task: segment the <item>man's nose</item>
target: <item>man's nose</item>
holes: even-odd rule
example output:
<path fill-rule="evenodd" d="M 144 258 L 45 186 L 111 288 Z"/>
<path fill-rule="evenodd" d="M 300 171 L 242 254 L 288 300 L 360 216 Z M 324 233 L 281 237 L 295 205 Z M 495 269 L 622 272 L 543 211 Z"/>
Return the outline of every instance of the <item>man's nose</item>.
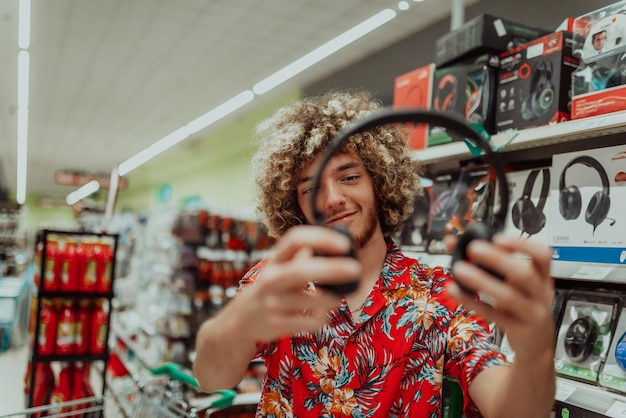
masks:
<path fill-rule="evenodd" d="M 322 195 L 323 200 L 322 203 L 326 208 L 333 208 L 339 205 L 342 205 L 345 201 L 345 197 L 341 188 L 337 183 L 331 182 L 333 183 L 326 184 L 324 188 L 324 192 Z"/>

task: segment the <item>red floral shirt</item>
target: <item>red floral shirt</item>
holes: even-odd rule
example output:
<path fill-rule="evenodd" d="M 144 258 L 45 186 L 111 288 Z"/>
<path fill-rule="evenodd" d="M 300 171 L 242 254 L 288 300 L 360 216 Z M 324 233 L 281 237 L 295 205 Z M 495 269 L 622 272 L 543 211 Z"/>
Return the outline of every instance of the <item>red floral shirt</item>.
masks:
<path fill-rule="evenodd" d="M 266 344 L 259 344 L 259 357 L 264 358 L 267 370 L 257 417 L 439 417 L 441 412 L 443 374 L 458 380 L 464 395 L 464 413 L 468 416 L 481 416 L 468 395 L 468 386 L 479 372 L 490 366 L 508 364 L 495 344 L 487 324 L 462 306 L 444 290 L 451 276 L 441 267 L 431 268 L 403 255 L 395 244 L 389 240 L 388 251 L 382 272 L 355 323 L 344 299 L 338 309 L 329 313 L 332 321 L 316 333 L 303 332 Z M 263 265 L 263 261 L 251 269 L 242 280 L 242 288 L 256 280 Z"/>

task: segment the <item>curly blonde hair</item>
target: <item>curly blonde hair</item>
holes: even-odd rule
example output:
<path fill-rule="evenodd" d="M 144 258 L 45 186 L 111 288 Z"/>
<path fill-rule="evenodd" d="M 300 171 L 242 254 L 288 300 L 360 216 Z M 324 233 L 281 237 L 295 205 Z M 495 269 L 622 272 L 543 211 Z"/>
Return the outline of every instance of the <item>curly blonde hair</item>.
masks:
<path fill-rule="evenodd" d="M 277 238 L 283 235 L 291 226 L 307 223 L 298 203 L 296 192 L 296 173 L 308 164 L 329 144 L 331 138 L 354 119 L 363 117 L 380 110 L 383 104 L 366 91 L 332 91 L 318 97 L 306 98 L 277 110 L 274 114 L 257 126 L 257 141 L 258 149 L 252 160 L 252 170 L 257 186 L 257 212 L 270 237 Z M 418 178 L 422 173 L 422 165 L 411 157 L 405 145 L 407 129 L 398 125 L 385 125 L 349 138 L 342 150 L 360 157 L 372 179 L 378 204 L 378 212 L 383 234 L 389 236 L 399 231 L 412 212 L 414 199 L 421 191 Z"/>

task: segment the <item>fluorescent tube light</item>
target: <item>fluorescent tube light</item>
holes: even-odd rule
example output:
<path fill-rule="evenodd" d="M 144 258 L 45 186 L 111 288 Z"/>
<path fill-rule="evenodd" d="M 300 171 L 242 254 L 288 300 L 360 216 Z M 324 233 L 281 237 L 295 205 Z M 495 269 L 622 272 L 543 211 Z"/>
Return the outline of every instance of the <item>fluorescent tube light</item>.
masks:
<path fill-rule="evenodd" d="M 67 195 L 66 199 L 66 203 L 71 206 L 99 190 L 101 184 L 96 180 L 92 180 L 85 184 L 78 189 L 71 193 Z"/>
<path fill-rule="evenodd" d="M 193 134 L 207 127 L 240 108 L 254 99 L 254 92 L 247 90 L 230 99 L 201 116 L 156 142 L 127 160 L 118 165 L 118 175 L 123 176 L 150 160 L 161 153 L 184 140 Z"/>
<path fill-rule="evenodd" d="M 30 63 L 28 51 L 23 50 L 18 53 L 18 63 L 17 122 L 17 172 L 16 199 L 17 203 L 22 204 L 26 201 L 27 162 L 29 111 L 28 107 L 29 103 L 29 67 Z"/>
<path fill-rule="evenodd" d="M 260 95 L 265 93 L 291 78 L 327 57 L 362 37 L 396 17 L 397 13 L 391 9 L 385 9 L 317 48 L 254 85 L 253 90 L 255 94 Z"/>
<path fill-rule="evenodd" d="M 28 49 L 30 45 L 30 41 L 31 9 L 31 0 L 19 0 L 18 11 L 18 45 L 20 49 Z"/>

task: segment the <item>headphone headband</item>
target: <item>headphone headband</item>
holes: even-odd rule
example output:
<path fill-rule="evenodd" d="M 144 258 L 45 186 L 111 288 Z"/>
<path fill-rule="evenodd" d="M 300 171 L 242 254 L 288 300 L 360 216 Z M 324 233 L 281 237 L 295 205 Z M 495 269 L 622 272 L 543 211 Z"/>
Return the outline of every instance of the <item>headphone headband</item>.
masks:
<path fill-rule="evenodd" d="M 539 173 L 541 171 L 543 180 L 542 182 L 542 186 L 538 203 L 536 207 L 539 210 L 543 210 L 549 193 L 550 185 L 550 172 L 548 168 L 540 169 L 535 169 L 530 172 L 528 176 L 524 186 L 522 198 L 530 199 L 534 185 L 534 184 Z"/>
<path fill-rule="evenodd" d="M 500 207 L 498 212 L 494 214 L 492 227 L 499 232 L 503 229 L 508 208 L 509 190 L 503 165 L 487 141 L 480 136 L 466 121 L 456 114 L 435 112 L 436 111 L 401 109 L 403 110 L 383 109 L 381 111 L 358 120 L 354 121 L 335 136 L 323 153 L 313 180 L 312 195 L 311 200 L 313 216 L 316 224 L 322 225 L 325 220 L 323 215 L 317 208 L 317 195 L 322 172 L 329 160 L 345 143 L 349 137 L 382 125 L 393 123 L 426 123 L 432 126 L 440 126 L 461 135 L 469 140 L 484 153 L 491 167 L 495 172 L 500 190 Z"/>
<path fill-rule="evenodd" d="M 609 181 L 608 176 L 604 168 L 600 162 L 594 158 L 589 156 L 584 155 L 573 159 L 562 170 L 559 182 L 559 190 L 561 191 L 565 189 L 566 185 L 565 179 L 566 171 L 572 166 L 576 164 L 582 164 L 589 167 L 595 169 L 598 173 L 601 179 L 603 191 L 608 197 L 609 193 Z"/>

